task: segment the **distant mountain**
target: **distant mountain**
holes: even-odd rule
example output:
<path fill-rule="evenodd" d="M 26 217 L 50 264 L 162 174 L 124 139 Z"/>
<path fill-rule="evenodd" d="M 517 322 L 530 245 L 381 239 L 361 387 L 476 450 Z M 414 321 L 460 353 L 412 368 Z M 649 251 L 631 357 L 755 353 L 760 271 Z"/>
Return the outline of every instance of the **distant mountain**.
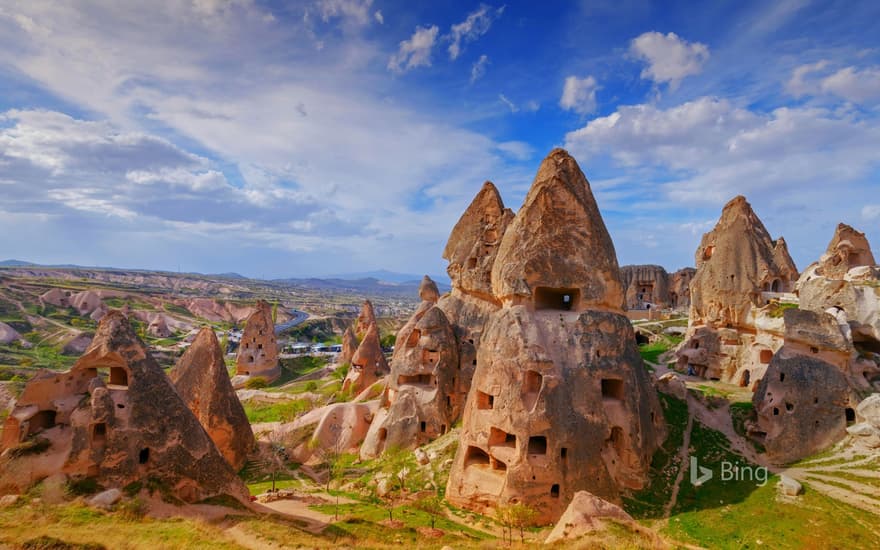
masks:
<path fill-rule="evenodd" d="M 0 267 L 23 267 L 35 265 L 30 262 L 22 261 L 20 260 L 10 259 L 6 260 L 0 261 Z"/>
<path fill-rule="evenodd" d="M 230 279 L 241 279 L 243 280 L 248 278 L 240 274 L 233 272 L 227 272 L 225 273 L 211 274 L 210 277 L 216 277 Z"/>
<path fill-rule="evenodd" d="M 419 275 L 402 273 L 385 270 L 375 270 L 373 271 L 348 273 L 344 274 L 332 274 L 321 278 L 333 280 L 332 279 L 353 281 L 354 280 L 374 279 L 381 282 L 396 283 L 410 283 L 414 281 L 421 281 L 423 275 Z M 444 274 L 442 275 L 429 275 L 437 284 L 450 285 L 450 279 Z"/>

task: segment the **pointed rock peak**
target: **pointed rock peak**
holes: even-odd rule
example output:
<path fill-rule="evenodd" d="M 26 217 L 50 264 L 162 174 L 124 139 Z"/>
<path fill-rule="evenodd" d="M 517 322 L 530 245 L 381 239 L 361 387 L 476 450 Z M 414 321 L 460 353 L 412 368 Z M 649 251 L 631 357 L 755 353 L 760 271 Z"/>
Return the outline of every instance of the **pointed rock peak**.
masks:
<path fill-rule="evenodd" d="M 382 355 L 378 329 L 375 323 L 370 325 L 365 334 L 356 351 L 352 360 L 352 364 L 362 365 L 365 359 L 375 358 Z"/>
<path fill-rule="evenodd" d="M 342 349 L 341 356 L 339 360 L 340 364 L 350 364 L 358 346 L 358 341 L 353 329 L 349 326 L 344 332 L 342 339 Z"/>
<path fill-rule="evenodd" d="M 350 367 L 342 386 L 343 391 L 350 391 L 357 394 L 377 382 L 379 374 L 386 374 L 389 370 L 380 343 L 378 329 L 374 322 L 368 328 L 364 337 L 352 359 Z"/>
<path fill-rule="evenodd" d="M 447 271 L 452 281 L 453 287 L 460 291 L 478 296 L 489 301 L 494 301 L 491 289 L 491 271 L 501 239 L 513 217 L 513 212 L 506 208 L 496 187 L 487 180 L 454 227 L 443 253 L 443 258 L 449 261 Z"/>
<path fill-rule="evenodd" d="M 505 232 L 492 271 L 492 288 L 495 296 L 506 304 L 527 304 L 537 309 L 569 309 L 574 310 L 597 309 L 620 311 L 623 306 L 623 292 L 615 250 L 586 178 L 574 158 L 562 149 L 554 149 L 542 163 L 523 205 Z"/>
<path fill-rule="evenodd" d="M 225 459 L 236 471 L 243 467 L 254 444 L 254 437 L 245 412 L 233 389 L 224 360 L 222 349 L 214 331 L 209 327 L 203 327 L 193 342 L 168 375 L 180 396 L 199 421 Z"/>
<path fill-rule="evenodd" d="M 369 328 L 376 325 L 376 319 L 373 306 L 370 300 L 365 300 L 355 324 L 355 334 L 362 339 L 368 331 Z"/>
<path fill-rule="evenodd" d="M 146 345 L 139 339 L 126 316 L 120 310 L 111 310 L 100 320 L 94 338 L 84 354 L 77 363 L 94 361 L 98 357 L 106 357 L 114 362 L 128 362 L 143 359 L 147 354 Z"/>
<path fill-rule="evenodd" d="M 823 273 L 826 277 L 834 279 L 842 279 L 849 270 L 855 267 L 877 265 L 865 234 L 844 223 L 839 223 L 825 253 L 820 260 Z"/>
<path fill-rule="evenodd" d="M 422 280 L 419 289 L 419 296 L 421 300 L 436 303 L 439 299 L 440 294 L 436 283 L 427 275 L 425 275 Z"/>
<path fill-rule="evenodd" d="M 221 375 L 229 384 L 229 378 L 223 358 L 223 352 L 212 328 L 206 326 L 200 329 L 196 337 L 169 373 L 169 378 L 176 384 L 178 380 L 185 376 L 192 370 L 192 374 L 200 376 L 204 373 L 210 373 L 212 378 Z"/>

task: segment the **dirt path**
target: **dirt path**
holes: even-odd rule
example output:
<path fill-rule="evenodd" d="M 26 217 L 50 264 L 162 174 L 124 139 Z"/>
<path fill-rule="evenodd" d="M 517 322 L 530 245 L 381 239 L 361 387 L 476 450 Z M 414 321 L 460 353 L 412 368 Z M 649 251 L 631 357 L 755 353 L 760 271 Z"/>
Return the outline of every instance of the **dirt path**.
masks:
<path fill-rule="evenodd" d="M 688 422 L 683 437 L 682 445 L 679 451 L 680 463 L 681 464 L 675 481 L 673 485 L 669 501 L 664 508 L 664 512 L 663 517 L 668 518 L 677 501 L 678 494 L 686 472 L 688 468 L 690 445 L 690 441 L 693 425 L 694 415 L 692 411 L 691 402 L 695 400 L 688 396 L 687 402 L 688 408 Z"/>
<path fill-rule="evenodd" d="M 237 544 L 246 549 L 251 550 L 276 550 L 284 548 L 283 546 L 263 539 L 256 534 L 248 532 L 240 525 L 236 524 L 223 530 L 224 533 Z"/>

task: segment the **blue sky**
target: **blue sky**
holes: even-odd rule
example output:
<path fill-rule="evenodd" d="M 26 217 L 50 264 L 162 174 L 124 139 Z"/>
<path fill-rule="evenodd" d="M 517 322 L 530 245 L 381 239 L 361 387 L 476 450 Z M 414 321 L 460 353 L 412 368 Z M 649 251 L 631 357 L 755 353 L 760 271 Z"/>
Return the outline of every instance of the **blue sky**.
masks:
<path fill-rule="evenodd" d="M 701 235 L 712 227 L 727 199 L 745 193 L 773 236 L 784 235 L 801 270 L 821 254 L 840 220 L 865 231 L 874 244 L 880 237 L 880 2 L 637 2 L 390 2 L 382 0 L 322 0 L 272 3 L 252 0 L 25 2 L 0 0 L 0 235 L 0 256 L 41 262 L 215 272 L 233 271 L 256 277 L 307 276 L 384 269 L 414 273 L 444 273 L 440 255 L 450 230 L 484 180 L 496 182 L 508 207 L 518 209 L 543 156 L 558 145 L 574 154 L 592 185 L 621 263 L 658 263 L 671 270 L 690 264 Z"/>

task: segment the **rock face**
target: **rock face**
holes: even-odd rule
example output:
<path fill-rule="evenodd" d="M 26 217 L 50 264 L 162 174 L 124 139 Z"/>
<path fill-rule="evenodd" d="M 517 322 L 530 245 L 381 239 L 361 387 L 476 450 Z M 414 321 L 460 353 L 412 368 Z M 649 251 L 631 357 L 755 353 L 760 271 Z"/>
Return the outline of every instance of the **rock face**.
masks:
<path fill-rule="evenodd" d="M 855 346 L 863 353 L 880 354 L 880 267 L 866 263 L 875 261 L 869 245 L 863 234 L 844 224 L 839 224 L 825 254 L 818 261 L 807 268 L 798 281 L 797 288 L 801 308 L 816 311 L 833 311 L 840 323 L 848 325 Z"/>
<path fill-rule="evenodd" d="M 178 393 L 196 417 L 229 464 L 237 471 L 243 467 L 255 443 L 250 424 L 231 384 L 217 337 L 211 328 L 205 327 L 199 331 L 198 336 L 170 372 L 169 376 Z"/>
<path fill-rule="evenodd" d="M 604 500 L 586 491 L 580 491 L 575 494 L 567 508 L 546 540 L 545 544 L 550 544 L 564 540 L 575 540 L 587 534 L 604 528 L 604 523 L 610 520 L 629 525 L 635 525 L 635 520 L 620 507 Z"/>
<path fill-rule="evenodd" d="M 425 275 L 420 283 L 419 294 L 420 299 L 424 302 L 437 303 L 440 297 L 440 293 L 436 284 L 429 276 Z"/>
<path fill-rule="evenodd" d="M 342 351 L 338 361 L 341 364 L 351 364 L 351 361 L 358 347 L 358 341 L 352 328 L 351 327 L 347 327 L 344 332 L 342 339 Z"/>
<path fill-rule="evenodd" d="M 492 273 L 492 287 L 504 307 L 489 314 L 476 355 L 477 364 L 463 416 L 463 429 L 445 495 L 454 504 L 482 512 L 498 505 L 514 501 L 527 503 L 539 511 L 541 522 L 555 522 L 577 491 L 586 490 L 608 500 L 619 500 L 620 490 L 644 485 L 652 454 L 662 439 L 664 428 L 660 404 L 636 349 L 632 327 L 622 313 L 623 293 L 614 249 L 585 177 L 575 162 L 564 150 L 556 149 L 544 161 L 523 206 L 505 232 Z"/>
<path fill-rule="evenodd" d="M 355 323 L 355 334 L 359 339 L 363 339 L 371 326 L 376 326 L 376 318 L 373 305 L 370 300 L 365 300 Z"/>
<path fill-rule="evenodd" d="M 768 458 L 777 463 L 785 464 L 813 454 L 831 445 L 845 436 L 848 417 L 855 421 L 849 386 L 846 379 L 837 367 L 820 359 L 798 353 L 784 347 L 774 357 L 765 375 L 761 380 L 753 400 L 757 414 L 757 424 L 749 433 L 762 442 L 766 449 Z"/>
<path fill-rule="evenodd" d="M 496 300 L 492 292 L 491 273 L 502 238 L 514 214 L 509 209 L 505 208 L 498 190 L 493 183 L 487 181 L 466 210 L 453 229 L 443 253 L 443 258 L 449 261 L 447 271 L 452 281 L 452 285 L 463 293 L 470 294 L 491 302 Z"/>
<path fill-rule="evenodd" d="M 618 312 L 622 309 L 624 301 L 619 269 L 611 240 L 585 177 L 574 159 L 561 149 L 556 149 L 543 161 L 522 207 L 504 233 L 492 270 L 492 286 L 494 295 L 506 305 L 527 305 L 530 310 L 553 309 L 580 311 L 588 309 L 601 309 Z"/>
<path fill-rule="evenodd" d="M 343 391 L 356 395 L 379 381 L 379 375 L 387 373 L 389 369 L 380 345 L 377 325 L 373 322 L 367 329 L 363 339 L 352 358 L 350 367 L 342 387 Z"/>
<path fill-rule="evenodd" d="M 631 265 L 621 267 L 621 278 L 625 290 L 626 306 L 629 310 L 663 309 L 671 306 L 669 283 L 669 275 L 663 267 L 656 265 Z"/>
<path fill-rule="evenodd" d="M 458 378 L 460 369 L 456 336 L 443 310 L 426 300 L 403 328 L 397 334 L 390 378 L 382 406 L 361 449 L 361 457 L 375 457 L 387 448 L 412 448 L 423 444 L 446 432 L 460 415 L 463 402 L 459 397 Z"/>
<path fill-rule="evenodd" d="M 769 310 L 763 311 L 773 299 L 796 299 L 791 295 L 798 272 L 789 255 L 784 239 L 773 240 L 744 197 L 738 196 L 726 204 L 715 228 L 704 235 L 696 255 L 696 272 L 690 284 L 691 298 L 689 328 L 686 340 L 678 352 L 678 368 L 700 376 L 750 387 L 762 375 L 773 354 L 781 347 L 783 329 L 780 318 Z"/>
<path fill-rule="evenodd" d="M 3 450 L 30 447 L 31 453 L 5 452 L 0 465 L 0 491 L 20 492 L 44 477 L 60 473 L 76 478 L 93 478 L 106 487 L 120 487 L 149 478 L 158 479 L 177 497 L 191 503 L 223 493 L 244 500 L 247 490 L 139 339 L 122 313 L 115 311 L 107 314 L 101 322 L 91 346 L 69 371 L 61 373 L 42 371 L 28 383 L 15 408 L 5 422 L 2 443 Z"/>
<path fill-rule="evenodd" d="M 260 376 L 271 382 L 277 379 L 281 373 L 278 358 L 278 350 L 274 332 L 274 323 L 272 319 L 272 306 L 263 300 L 258 302 L 256 311 L 249 316 L 242 336 L 236 363 L 236 374 L 253 377 Z"/>
<path fill-rule="evenodd" d="M 801 308 L 784 311 L 784 346 L 773 358 L 754 397 L 757 419 L 749 433 L 764 443 L 769 457 L 777 463 L 788 463 L 818 452 L 842 439 L 848 432 L 863 439 L 869 447 L 880 446 L 880 435 L 865 420 L 867 416 L 860 412 L 869 408 L 860 399 L 880 387 L 880 297 L 876 289 L 880 282 L 876 267 L 866 264 L 874 259 L 864 235 L 844 224 L 839 224 L 825 254 L 802 274 L 797 284 Z"/>
<path fill-rule="evenodd" d="M 836 228 L 835 233 L 824 254 L 819 260 L 820 274 L 830 279 L 843 280 L 849 270 L 861 266 L 874 266 L 876 263 L 869 244 L 864 234 L 845 224 L 841 223 Z"/>
<path fill-rule="evenodd" d="M 691 284 L 691 320 L 694 325 L 707 325 L 717 327 L 734 327 L 747 326 L 751 309 L 763 306 L 765 302 L 760 295 L 762 291 L 781 293 L 793 290 L 798 272 L 788 253 L 784 240 L 773 241 L 766 229 L 743 196 L 738 196 L 725 205 L 721 217 L 713 230 L 704 235 L 696 255 L 696 273 Z"/>
<path fill-rule="evenodd" d="M 690 285 L 696 273 L 696 269 L 688 267 L 678 270 L 670 275 L 669 283 L 670 303 L 672 308 L 677 309 L 688 308 L 690 305 Z"/>
<path fill-rule="evenodd" d="M 0 322 L 0 343 L 5 345 L 17 341 L 21 340 L 21 335 L 14 329 L 6 323 Z"/>

